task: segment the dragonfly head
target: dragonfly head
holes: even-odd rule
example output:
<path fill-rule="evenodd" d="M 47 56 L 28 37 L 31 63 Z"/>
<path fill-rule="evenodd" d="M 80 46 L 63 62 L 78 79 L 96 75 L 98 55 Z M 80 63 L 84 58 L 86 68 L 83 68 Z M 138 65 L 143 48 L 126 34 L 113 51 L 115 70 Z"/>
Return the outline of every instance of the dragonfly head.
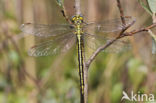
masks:
<path fill-rule="evenodd" d="M 73 15 L 71 19 L 72 23 L 76 24 L 80 24 L 83 23 L 84 18 L 83 17 L 82 15 L 74 15 L 74 17 Z"/>

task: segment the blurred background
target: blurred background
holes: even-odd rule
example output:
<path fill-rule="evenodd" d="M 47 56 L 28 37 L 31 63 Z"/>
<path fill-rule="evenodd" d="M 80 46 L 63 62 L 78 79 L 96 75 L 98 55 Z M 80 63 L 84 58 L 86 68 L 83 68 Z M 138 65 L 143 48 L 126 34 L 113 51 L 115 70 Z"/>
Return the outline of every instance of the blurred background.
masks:
<path fill-rule="evenodd" d="M 61 10 L 62 10 L 55 0 L 0 0 L 0 103 L 78 103 L 80 102 L 78 69 L 78 65 L 76 52 L 75 48 L 65 53 L 54 56 L 42 57 L 32 57 L 28 56 L 27 52 L 29 48 L 35 44 L 35 38 L 30 36 L 24 36 L 19 28 L 21 24 L 28 22 L 43 24 L 51 24 L 68 23 L 62 15 Z M 156 94 L 156 55 L 152 55 L 152 40 L 148 33 L 143 32 L 138 34 L 137 34 L 130 38 L 132 49 L 128 51 L 120 53 L 109 53 L 103 52 L 99 54 L 91 65 L 89 72 L 89 103 L 121 103 L 122 92 L 123 90 L 130 94 L 132 90 L 137 94 L 139 90 L 142 93 L 152 94 Z M 119 18 L 120 14 L 115 0 L 82 0 L 81 4 L 82 14 L 86 16 L 88 20 L 95 21 L 101 21 L 115 18 Z M 152 18 L 142 7 L 137 0 L 120 0 L 123 7 L 124 13 L 127 16 L 131 16 L 136 18 L 136 22 L 128 31 L 139 28 L 147 26 L 152 24 Z M 67 16 L 70 17 L 75 14 L 74 5 L 74 0 L 64 0 L 64 5 L 65 11 Z M 156 33 L 156 28 L 151 30 Z M 124 101 L 123 103 L 129 103 Z"/>

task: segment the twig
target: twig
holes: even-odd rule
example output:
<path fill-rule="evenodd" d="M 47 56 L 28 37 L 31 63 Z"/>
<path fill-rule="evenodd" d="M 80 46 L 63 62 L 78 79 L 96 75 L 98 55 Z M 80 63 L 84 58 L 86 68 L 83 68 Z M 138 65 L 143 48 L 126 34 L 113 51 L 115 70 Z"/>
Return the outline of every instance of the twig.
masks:
<path fill-rule="evenodd" d="M 89 67 L 92 62 L 95 58 L 101 51 L 105 49 L 117 40 L 119 38 L 114 38 L 116 39 L 112 40 L 104 45 L 98 48 L 89 59 L 86 63 L 86 66 L 89 70 Z"/>
<path fill-rule="evenodd" d="M 121 20 L 124 25 L 126 24 L 124 17 L 124 15 L 123 8 L 122 8 L 120 0 L 117 0 L 117 4 L 120 14 Z"/>
<path fill-rule="evenodd" d="M 124 31 L 122 30 L 120 35 L 119 33 L 120 36 L 111 41 L 104 45 L 98 48 L 88 60 L 86 63 L 86 67 L 89 68 L 90 65 L 95 58 L 100 52 L 108 47 L 112 44 L 119 39 L 124 37 L 127 36 L 131 36 L 137 33 L 143 32 L 144 31 L 148 31 L 148 30 L 153 28 L 156 27 L 156 23 L 154 24 L 153 24 L 147 27 L 136 30 L 132 30 L 134 31 L 124 33 L 124 32 L 126 29 Z M 132 24 L 128 26 L 127 25 L 127 30 L 131 25 L 132 27 Z"/>
<path fill-rule="evenodd" d="M 118 35 L 120 35 L 120 37 L 118 37 L 104 45 L 98 48 L 89 59 L 86 63 L 86 66 L 88 69 L 91 63 L 100 52 L 108 47 L 112 44 L 119 39 L 124 37 L 127 36 L 131 36 L 137 33 L 143 32 L 144 31 L 148 31 L 148 30 L 153 28 L 156 27 L 156 23 L 154 24 L 153 24 L 144 28 L 143 28 L 136 30 L 132 30 L 134 31 L 123 33 L 125 32 L 120 32 L 122 33 Z M 130 25 L 126 28 L 128 28 L 133 25 Z"/>
<path fill-rule="evenodd" d="M 61 12 L 66 21 L 67 21 L 71 24 L 73 23 L 71 21 L 67 15 L 64 5 L 63 4 Z"/>
<path fill-rule="evenodd" d="M 148 30 L 153 28 L 156 27 L 156 23 L 154 24 L 153 24 L 144 28 L 139 29 L 137 30 L 133 30 L 130 32 L 123 33 L 124 36 L 131 36 L 137 33 L 143 32 L 144 31 L 148 31 Z"/>
<path fill-rule="evenodd" d="M 80 0 L 75 0 L 75 3 L 76 15 L 80 15 L 81 13 L 80 4 Z"/>
<path fill-rule="evenodd" d="M 25 36 L 25 34 L 19 33 L 21 34 L 13 35 L 14 36 L 8 35 L 6 39 L 1 42 L 0 43 L 0 49 L 1 51 L 4 47 L 2 46 L 9 40 L 13 40 L 16 44 L 16 40 L 17 41 Z M 5 34 L 5 36 L 6 36 L 6 35 Z"/>
<path fill-rule="evenodd" d="M 15 41 L 13 40 L 15 39 L 12 39 L 8 32 L 8 26 L 6 25 L 2 25 L 3 30 L 4 34 L 4 35 L 6 38 L 6 39 L 10 40 L 15 48 L 15 49 L 18 53 L 21 58 L 21 54 L 19 49 Z"/>
<path fill-rule="evenodd" d="M 100 52 L 108 47 L 116 41 L 121 38 L 125 36 L 126 35 L 123 35 L 125 31 L 135 23 L 135 20 L 134 20 L 128 25 L 126 25 L 126 27 L 122 29 L 123 30 L 119 33 L 118 37 L 117 37 L 104 45 L 98 48 L 88 60 L 85 64 L 86 64 L 87 69 L 89 69 L 89 67 L 92 62 L 95 58 Z"/>

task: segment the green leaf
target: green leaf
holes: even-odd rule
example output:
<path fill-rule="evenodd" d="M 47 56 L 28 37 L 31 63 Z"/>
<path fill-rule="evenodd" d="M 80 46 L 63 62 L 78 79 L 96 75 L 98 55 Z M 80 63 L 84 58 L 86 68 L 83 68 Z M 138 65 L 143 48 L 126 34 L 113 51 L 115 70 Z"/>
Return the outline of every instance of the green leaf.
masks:
<path fill-rule="evenodd" d="M 138 0 L 141 5 L 145 10 L 147 12 L 152 16 L 152 12 L 151 11 L 149 7 L 148 9 L 148 6 L 143 3 L 142 0 Z"/>
<path fill-rule="evenodd" d="M 20 60 L 18 59 L 20 59 L 18 53 L 17 52 L 12 50 L 12 51 L 9 52 L 9 58 L 13 63 L 13 64 L 17 66 Z"/>
<path fill-rule="evenodd" d="M 141 82 L 142 84 L 142 80 L 143 82 L 145 75 L 146 77 L 147 72 L 147 68 L 140 60 L 136 59 L 131 59 L 128 63 L 128 73 L 133 86 L 133 90 L 137 91 L 138 90 L 138 86 L 139 86 Z"/>
<path fill-rule="evenodd" d="M 153 13 L 156 13 L 156 0 L 147 0 L 150 8 Z"/>
<path fill-rule="evenodd" d="M 156 42 L 152 37 L 152 54 L 156 54 Z"/>
<path fill-rule="evenodd" d="M 117 83 L 117 84 L 113 86 L 112 93 L 111 92 L 112 103 L 118 103 L 120 100 L 122 95 L 123 85 L 121 83 Z"/>
<path fill-rule="evenodd" d="M 148 30 L 148 32 L 152 38 L 152 54 L 156 54 L 156 35 L 150 30 Z"/>
<path fill-rule="evenodd" d="M 150 30 L 148 30 L 148 32 L 152 38 L 156 41 L 156 35 Z"/>

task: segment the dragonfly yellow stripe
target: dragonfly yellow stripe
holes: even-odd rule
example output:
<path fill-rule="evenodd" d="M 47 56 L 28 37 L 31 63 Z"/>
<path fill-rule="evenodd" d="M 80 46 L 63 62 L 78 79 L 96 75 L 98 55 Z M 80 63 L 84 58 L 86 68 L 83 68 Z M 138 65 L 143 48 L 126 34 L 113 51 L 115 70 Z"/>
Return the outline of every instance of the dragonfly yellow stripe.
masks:
<path fill-rule="evenodd" d="M 83 23 L 83 17 L 79 15 L 77 15 L 73 17 L 72 20 L 74 22 L 76 31 L 75 32 L 76 36 L 77 35 L 78 51 L 78 54 L 79 68 L 80 84 L 80 88 L 81 98 L 81 103 L 84 103 L 84 71 L 83 58 L 84 54 L 83 56 L 84 49 L 84 45 L 82 35 L 83 37 L 83 32 L 81 24 Z"/>

